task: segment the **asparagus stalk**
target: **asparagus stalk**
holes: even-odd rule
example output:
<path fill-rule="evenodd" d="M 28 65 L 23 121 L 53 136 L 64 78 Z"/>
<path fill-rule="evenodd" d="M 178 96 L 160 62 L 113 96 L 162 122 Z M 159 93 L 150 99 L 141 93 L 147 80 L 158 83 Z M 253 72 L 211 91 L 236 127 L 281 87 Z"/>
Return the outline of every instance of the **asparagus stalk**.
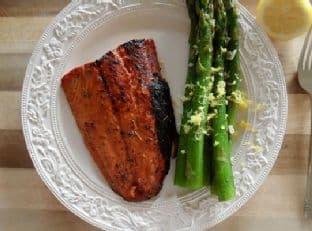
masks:
<path fill-rule="evenodd" d="M 208 111 L 208 97 L 212 87 L 213 83 L 211 75 L 212 46 L 213 28 L 213 7 L 212 0 L 198 0 L 196 3 L 196 12 L 199 18 L 198 29 L 198 57 L 196 65 L 197 80 L 194 84 L 194 88 L 191 103 L 191 110 L 188 116 L 188 123 L 190 128 L 187 135 L 186 158 L 186 167 L 185 171 L 186 177 L 186 186 L 195 189 L 200 188 L 206 185 L 204 149 L 204 142 L 207 130 L 206 130 Z"/>
<path fill-rule="evenodd" d="M 186 2 L 187 4 L 189 17 L 191 22 L 191 29 L 189 37 L 189 50 L 188 69 L 186 81 L 185 94 L 183 105 L 183 112 L 180 131 L 178 152 L 177 153 L 176 166 L 175 175 L 175 179 L 174 181 L 175 185 L 185 186 L 186 179 L 185 174 L 186 152 L 187 128 L 187 123 L 188 117 L 186 116 L 190 113 L 191 107 L 192 90 L 193 82 L 195 82 L 196 76 L 196 69 L 195 65 L 197 61 L 197 57 L 198 51 L 197 46 L 198 22 L 198 18 L 195 11 L 195 0 L 187 0 Z"/>
<path fill-rule="evenodd" d="M 225 0 L 224 3 L 228 21 L 227 24 L 227 32 L 229 39 L 229 41 L 227 45 L 226 66 L 227 80 L 226 78 L 227 88 L 227 95 L 229 99 L 235 91 L 240 90 L 240 80 L 241 82 L 240 73 L 240 67 L 239 46 L 239 42 L 240 34 L 238 20 L 239 17 L 236 4 L 233 0 Z M 227 110 L 228 116 L 228 122 L 230 126 L 234 126 L 236 118 L 236 103 L 230 100 L 229 101 Z M 230 132 L 230 150 L 232 145 L 232 136 Z"/>
<path fill-rule="evenodd" d="M 226 15 L 223 2 L 222 0 L 213 0 L 214 4 L 214 12 L 216 23 L 214 41 L 213 40 L 214 50 L 213 62 L 214 70 L 214 77 L 215 81 L 214 88 L 214 95 L 216 102 L 215 111 L 216 115 L 213 119 L 212 125 L 213 127 L 213 141 L 214 163 L 214 181 L 212 189 L 217 193 L 219 201 L 229 200 L 235 197 L 235 189 L 232 168 L 229 151 L 228 122 L 226 115 L 226 96 L 224 76 L 224 62 L 226 39 L 225 35 L 226 29 Z"/>
<path fill-rule="evenodd" d="M 211 136 L 206 135 L 208 136 L 205 137 L 204 150 L 204 173 L 206 177 L 204 179 L 207 185 L 212 185 L 214 175 L 213 168 L 214 170 L 213 163 L 213 148 Z"/>

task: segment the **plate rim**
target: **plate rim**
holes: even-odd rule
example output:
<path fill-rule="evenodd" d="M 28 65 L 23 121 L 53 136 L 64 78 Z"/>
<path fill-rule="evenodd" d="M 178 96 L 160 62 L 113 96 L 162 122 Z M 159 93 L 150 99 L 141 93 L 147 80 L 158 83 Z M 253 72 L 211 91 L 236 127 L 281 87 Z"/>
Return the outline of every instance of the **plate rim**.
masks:
<path fill-rule="evenodd" d="M 77 0 L 68 4 L 53 20 L 47 27 L 38 42 L 33 51 L 26 70 L 26 74 L 23 82 L 21 106 L 22 110 L 21 116 L 22 122 L 23 134 L 25 138 L 27 149 L 35 167 L 36 171 L 42 180 L 56 198 L 68 209 L 74 214 L 89 223 L 101 229 L 106 228 L 109 230 L 112 228 L 103 223 L 99 224 L 80 212 L 80 213 L 70 204 L 57 194 L 55 189 L 46 178 L 44 172 L 40 171 L 36 161 L 36 155 L 33 149 L 28 132 L 27 124 L 26 120 L 27 112 L 26 108 L 28 81 L 30 81 L 30 74 L 33 67 L 33 62 L 44 44 L 45 40 L 56 24 L 62 18 L 81 2 Z M 278 141 L 272 150 L 277 155 L 272 155 L 268 164 L 265 168 L 260 177 L 260 180 L 241 198 L 239 203 L 231 208 L 230 211 L 226 212 L 224 216 L 217 218 L 214 223 L 209 225 L 199 224 L 193 230 L 199 230 L 213 226 L 223 220 L 232 215 L 246 203 L 255 193 L 263 183 L 266 178 L 267 177 L 276 161 L 282 144 L 284 135 L 286 131 L 286 127 L 288 107 L 288 100 L 286 87 L 286 83 L 281 63 L 280 62 L 276 51 L 271 42 L 260 26 L 255 22 L 255 18 L 240 4 L 240 9 L 250 20 L 254 22 L 254 25 L 261 37 L 265 42 L 268 47 L 267 49 L 274 55 L 274 62 L 278 68 L 278 72 L 280 73 L 282 83 L 282 91 L 281 89 L 283 106 L 281 113 L 282 114 L 280 123 L 282 124 L 282 129 L 278 130 L 277 137 Z"/>

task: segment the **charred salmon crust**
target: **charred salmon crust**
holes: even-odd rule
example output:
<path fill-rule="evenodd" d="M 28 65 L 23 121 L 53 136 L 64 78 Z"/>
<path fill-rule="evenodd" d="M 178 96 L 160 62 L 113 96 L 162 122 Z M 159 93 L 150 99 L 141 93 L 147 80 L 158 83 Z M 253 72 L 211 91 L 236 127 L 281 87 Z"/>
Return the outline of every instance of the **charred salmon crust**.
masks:
<path fill-rule="evenodd" d="M 149 87 L 152 95 L 152 99 L 153 111 L 155 117 L 157 130 L 157 135 L 160 148 L 162 153 L 166 159 L 166 169 L 169 170 L 170 164 L 170 159 L 172 151 L 173 138 L 177 136 L 175 124 L 175 119 L 173 110 L 171 100 L 170 92 L 168 84 L 165 80 L 160 78 L 156 78 Z"/>
<path fill-rule="evenodd" d="M 62 80 L 63 89 L 83 138 L 86 145 L 97 165 L 113 190 L 128 201 L 143 201 L 156 195 L 161 189 L 163 180 L 169 169 L 171 151 L 173 143 L 176 137 L 175 121 L 172 107 L 169 87 L 166 81 L 160 76 L 160 67 L 158 62 L 156 49 L 153 40 L 132 40 L 105 54 L 101 59 L 74 69 L 64 76 Z"/>

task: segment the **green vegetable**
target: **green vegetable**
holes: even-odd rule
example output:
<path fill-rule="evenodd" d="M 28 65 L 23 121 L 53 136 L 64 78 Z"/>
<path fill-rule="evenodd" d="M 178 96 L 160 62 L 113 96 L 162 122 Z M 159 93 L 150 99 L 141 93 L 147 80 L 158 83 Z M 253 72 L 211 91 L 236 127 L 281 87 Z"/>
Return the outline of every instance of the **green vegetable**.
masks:
<path fill-rule="evenodd" d="M 191 110 L 188 116 L 188 122 L 190 126 L 190 129 L 187 135 L 186 158 L 186 186 L 195 189 L 203 187 L 207 184 L 205 173 L 204 142 L 207 131 L 206 126 L 207 126 L 208 108 L 209 105 L 208 98 L 210 92 L 213 84 L 213 80 L 211 74 L 211 65 L 213 46 L 212 48 L 213 28 L 213 7 L 212 0 L 198 0 L 196 3 L 196 12 L 199 18 L 198 29 L 198 59 L 196 65 L 197 78 L 194 84 L 194 88 L 191 103 Z"/>
<path fill-rule="evenodd" d="M 207 185 L 212 185 L 214 173 L 213 168 L 214 170 L 213 163 L 213 150 L 212 139 L 210 135 L 205 137 L 204 150 L 204 175 L 205 173 L 204 181 L 205 181 Z"/>
<path fill-rule="evenodd" d="M 179 146 L 177 154 L 175 175 L 175 179 L 174 181 L 175 185 L 185 186 L 186 178 L 185 174 L 186 160 L 186 151 L 187 133 L 187 129 L 184 129 L 184 126 L 188 127 L 187 123 L 188 119 L 187 115 L 189 114 L 191 109 L 192 87 L 195 81 L 196 77 L 196 66 L 198 50 L 197 47 L 198 21 L 198 18 L 195 11 L 195 0 L 186 0 L 187 4 L 189 16 L 191 21 L 191 29 L 189 37 L 189 50 L 188 69 L 186 82 L 185 93 L 185 99 L 183 103 L 183 114 L 181 124 L 179 139 Z"/>
<path fill-rule="evenodd" d="M 235 92 L 240 89 L 240 84 L 241 80 L 240 75 L 240 68 L 239 45 L 240 32 L 239 27 L 239 16 L 238 12 L 237 7 L 234 1 L 230 0 L 225 0 L 224 3 L 226 13 L 228 18 L 227 23 L 227 32 L 229 39 L 227 46 L 226 62 L 225 71 L 227 74 L 226 82 L 227 84 L 227 90 L 226 88 L 228 99 L 232 96 L 233 92 Z M 228 115 L 228 123 L 233 126 L 235 125 L 236 115 L 236 109 L 237 105 L 234 101 L 229 100 L 227 111 Z M 230 133 L 230 151 L 232 148 L 232 137 Z"/>
<path fill-rule="evenodd" d="M 215 81 L 214 86 L 214 95 L 217 102 L 215 108 L 214 107 L 216 115 L 213 119 L 212 124 L 213 128 L 212 139 L 213 137 L 214 173 L 214 180 L 212 190 L 217 193 L 219 201 L 225 201 L 234 198 L 236 193 L 235 188 L 231 162 L 230 157 L 229 143 L 228 126 L 228 121 L 226 115 L 226 92 L 225 90 L 226 86 L 224 80 L 224 60 L 226 52 L 225 48 L 226 44 L 226 15 L 223 2 L 222 0 L 213 0 L 214 4 L 214 12 L 216 23 L 214 41 L 213 39 L 214 53 L 213 57 L 214 77 Z"/>

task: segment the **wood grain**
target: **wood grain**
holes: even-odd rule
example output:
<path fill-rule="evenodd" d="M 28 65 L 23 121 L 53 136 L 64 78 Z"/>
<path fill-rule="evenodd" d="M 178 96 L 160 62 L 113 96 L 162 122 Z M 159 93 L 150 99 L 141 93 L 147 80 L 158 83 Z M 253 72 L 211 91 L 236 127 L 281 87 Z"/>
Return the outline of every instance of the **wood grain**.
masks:
<path fill-rule="evenodd" d="M 56 201 L 55 197 L 53 196 L 42 182 L 38 175 L 34 169 L 12 168 L 0 168 L 0 208 L 3 209 L 7 208 L 20 209 L 31 209 L 54 210 L 58 210 L 65 211 L 65 208 L 59 203 L 55 203 Z"/>
<path fill-rule="evenodd" d="M 283 220 L 296 219 L 296 217 L 299 221 L 303 214 L 303 205 L 302 201 L 304 192 L 305 176 L 301 174 L 286 174 L 288 175 L 271 174 L 253 198 L 242 208 L 234 216 L 240 219 L 243 217 L 251 219 L 267 219 L 271 218 L 270 223 L 271 221 L 274 225 L 275 219 Z M 0 211 L 6 210 L 13 210 L 38 211 L 40 210 L 54 212 L 65 212 L 67 211 L 54 197 L 43 184 L 36 172 L 32 169 L 24 169 L 20 168 L 14 169 L 0 168 Z M 232 222 L 236 222 L 234 219 Z M 228 223 L 229 221 L 224 222 Z"/>
<path fill-rule="evenodd" d="M 300 175 L 287 175 L 286 177 L 277 175 L 271 175 L 256 194 L 249 202 L 249 203 L 240 210 L 237 215 L 242 216 L 268 216 L 291 217 L 296 217 L 301 216 L 302 203 L 296 203 L 303 199 L 302 198 L 304 183 L 304 177 Z M 17 209 L 67 211 L 48 190 L 39 177 L 34 169 L 24 169 L 20 168 L 16 169 L 11 168 L 7 169 L 3 167 L 0 171 L 1 180 L 0 181 L 0 209 L 10 208 Z M 271 196 L 277 193 L 284 200 L 277 200 Z M 285 207 L 285 202 L 289 209 L 283 210 Z M 267 211 L 268 207 L 270 203 L 270 211 Z M 263 203 L 263 201 L 267 201 L 269 203 Z"/>
<path fill-rule="evenodd" d="M 0 54 L 0 91 L 20 91 L 22 87 L 23 80 L 25 75 L 26 67 L 28 63 L 29 59 L 31 55 L 30 53 L 26 53 L 22 54 L 21 53 L 13 54 Z"/>
<path fill-rule="evenodd" d="M 309 95 L 305 94 L 288 94 L 288 114 L 287 127 L 286 134 L 311 134 L 310 124 L 311 116 L 311 106 L 310 99 Z"/>
<path fill-rule="evenodd" d="M 289 107 L 287 127 L 286 134 L 306 134 L 306 135 L 311 133 L 310 128 L 310 97 L 306 94 L 288 94 Z M 20 91 L 0 91 L 0 106 L 2 109 L 0 112 L 0 129 L 21 129 L 20 112 L 20 99 L 21 95 Z M 300 123 L 296 122 L 300 120 Z"/>
<path fill-rule="evenodd" d="M 290 171 L 293 173 L 302 173 L 306 164 L 309 145 L 310 123 L 310 104 L 308 95 L 304 94 L 288 94 L 289 106 L 289 111 L 287 129 L 283 147 L 277 162 L 277 167 L 273 169 L 273 172 L 285 172 Z M 20 91 L 0 91 L 0 112 L 0 152 L 2 156 L 0 159 L 0 166 L 13 167 L 32 167 L 32 165 L 22 137 L 20 117 Z M 296 121 L 302 121 L 299 123 Z"/>
<path fill-rule="evenodd" d="M 299 85 L 297 77 L 297 66 L 300 55 L 300 51 L 302 47 L 304 42 L 305 34 L 304 35 L 289 41 L 284 42 L 274 41 L 274 45 L 278 52 L 279 57 L 281 62 L 283 66 L 284 72 L 286 78 L 287 86 L 288 93 L 292 94 L 296 94 L 305 93 L 304 91 Z"/>
<path fill-rule="evenodd" d="M 70 0 L 29 0 L 25 1 L 17 0 L 1 0 L 0 3 L 0 16 L 2 17 L 6 17 L 29 16 L 27 17 L 34 16 L 43 16 L 54 15 L 56 14 L 70 2 Z"/>
<path fill-rule="evenodd" d="M 18 129 L 19 130 L 21 129 L 21 125 L 20 102 L 21 92 L 19 91 L 0 91 L 0 109 L 1 107 L 0 114 L 0 129 L 5 130 L 14 130 Z"/>
<path fill-rule="evenodd" d="M 0 53 L 8 53 L 12 54 L 21 53 L 31 53 L 38 40 L 41 36 L 43 34 L 44 30 L 49 23 L 53 17 L 0 17 L 0 26 L 1 30 L 0 37 Z"/>
<path fill-rule="evenodd" d="M 70 230 L 79 231 L 99 231 L 99 229 L 93 227 L 74 215 L 68 211 L 57 211 L 45 210 L 23 209 L 0 209 L 0 227 L 5 227 L 5 231 L 19 231 L 23 230 L 28 231 L 72 231 Z"/>
<path fill-rule="evenodd" d="M 0 167 L 27 168 L 32 168 L 33 166 L 32 162 L 28 153 L 22 132 L 21 130 L 2 130 L 0 129 Z"/>
<path fill-rule="evenodd" d="M 258 217 L 254 216 L 250 217 L 234 215 L 227 220 L 213 228 L 208 231 L 212 231 L 251 231 L 280 231 L 278 230 L 285 231 L 311 231 L 312 221 L 307 221 L 302 218 L 298 219 L 299 218 L 286 218 L 288 219 L 282 218 L 262 217 Z"/>
<path fill-rule="evenodd" d="M 272 170 L 272 174 L 278 174 L 282 175 L 293 174 L 305 174 L 307 164 L 309 147 L 310 135 L 286 135 L 280 153 L 273 169 Z M 32 162 L 26 149 L 26 147 L 21 130 L 0 130 L 0 167 L 21 168 L 32 168 L 33 166 Z"/>
<path fill-rule="evenodd" d="M 295 134 L 293 135 L 287 135 L 284 137 L 284 141 L 280 152 L 271 174 L 276 175 L 285 175 L 289 174 L 296 175 L 305 175 L 307 169 L 307 165 L 309 149 L 310 139 L 310 135 L 299 135 Z"/>

